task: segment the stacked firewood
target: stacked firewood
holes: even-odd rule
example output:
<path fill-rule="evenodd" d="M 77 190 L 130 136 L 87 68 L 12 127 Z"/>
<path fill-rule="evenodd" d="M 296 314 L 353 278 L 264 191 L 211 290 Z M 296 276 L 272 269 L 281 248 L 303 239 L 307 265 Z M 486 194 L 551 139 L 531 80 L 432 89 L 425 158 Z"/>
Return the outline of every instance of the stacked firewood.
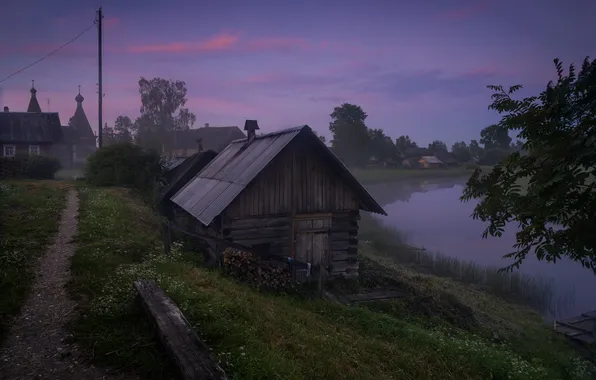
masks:
<path fill-rule="evenodd" d="M 261 260 L 248 252 L 232 248 L 227 248 L 223 253 L 223 269 L 224 273 L 240 281 L 247 283 L 260 289 L 276 291 L 289 290 L 293 285 L 290 270 L 279 263 Z"/>

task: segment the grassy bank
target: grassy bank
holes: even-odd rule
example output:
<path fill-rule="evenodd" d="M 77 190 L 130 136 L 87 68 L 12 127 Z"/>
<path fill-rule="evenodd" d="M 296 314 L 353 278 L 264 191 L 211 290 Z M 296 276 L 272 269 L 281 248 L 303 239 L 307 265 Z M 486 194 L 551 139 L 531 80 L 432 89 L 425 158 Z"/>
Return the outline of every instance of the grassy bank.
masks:
<path fill-rule="evenodd" d="M 231 379 L 487 379 L 590 379 L 585 363 L 579 361 L 562 343 L 543 328 L 535 314 L 490 296 L 480 297 L 477 303 L 488 297 L 499 305 L 494 307 L 497 317 L 490 317 L 491 310 L 481 315 L 481 326 L 491 326 L 482 320 L 483 316 L 508 337 L 507 331 L 524 332 L 523 324 L 533 325 L 540 334 L 523 345 L 491 340 L 488 327 L 460 328 L 450 321 L 442 322 L 398 304 L 392 305 L 390 309 L 340 306 L 320 300 L 311 300 L 259 292 L 214 272 L 198 267 L 194 255 L 183 254 L 177 247 L 167 259 L 161 252 L 158 226 L 151 212 L 124 190 L 82 188 L 78 249 L 71 265 L 75 276 L 68 289 L 79 299 L 83 312 L 73 327 L 75 337 L 93 356 L 93 360 L 140 373 L 154 379 L 169 377 L 171 370 L 134 300 L 132 281 L 136 278 L 155 278 L 181 308 L 190 322 L 207 343 Z M 444 294 L 433 288 L 435 283 L 409 271 L 408 282 L 423 292 L 435 292 L 437 300 Z M 550 344 L 558 348 L 552 352 L 544 346 Z M 369 268 L 376 262 L 368 258 Z M 386 272 L 395 270 L 384 266 Z"/>
<path fill-rule="evenodd" d="M 469 176 L 473 173 L 473 169 L 469 169 L 464 167 L 454 167 L 456 168 L 442 169 L 389 169 L 377 168 L 361 169 L 355 168 L 350 170 L 355 177 L 363 184 L 372 184 L 386 182 L 397 181 L 405 179 L 428 178 L 435 178 L 462 177 Z"/>
<path fill-rule="evenodd" d="M 517 272 L 499 273 L 497 267 L 489 267 L 476 264 L 470 261 L 461 260 L 409 246 L 395 228 L 383 225 L 379 220 L 369 215 L 364 215 L 360 229 L 360 240 L 365 241 L 363 249 L 367 245 L 385 259 L 398 265 L 410 268 L 419 272 L 453 279 L 464 284 L 471 284 L 480 286 L 483 290 L 499 296 L 509 301 L 527 305 L 545 314 L 554 312 L 553 307 L 555 291 L 552 283 L 548 279 L 521 274 Z"/>
<path fill-rule="evenodd" d="M 410 179 L 429 179 L 446 178 L 469 177 L 474 171 L 474 167 L 469 167 L 464 165 L 445 169 L 416 169 L 394 168 L 389 169 L 379 168 L 368 168 L 364 169 L 356 168 L 349 169 L 359 181 L 364 184 L 371 184 L 396 181 Z M 484 171 L 490 170 L 492 166 L 476 166 Z"/>
<path fill-rule="evenodd" d="M 50 243 L 58 228 L 60 214 L 65 202 L 67 185 L 50 181 L 9 181 L 0 183 L 0 343 L 5 336 L 11 317 L 17 314 L 29 291 L 34 279 L 34 269 L 35 259 L 41 255 Z"/>

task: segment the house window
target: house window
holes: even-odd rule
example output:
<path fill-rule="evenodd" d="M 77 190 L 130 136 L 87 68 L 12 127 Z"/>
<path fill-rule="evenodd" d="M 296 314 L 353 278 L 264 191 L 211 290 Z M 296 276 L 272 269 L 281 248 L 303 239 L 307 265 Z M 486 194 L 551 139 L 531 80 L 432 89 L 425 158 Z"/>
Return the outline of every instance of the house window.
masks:
<path fill-rule="evenodd" d="M 38 145 L 29 145 L 29 155 L 39 155 L 40 153 L 40 146 Z"/>
<path fill-rule="evenodd" d="M 4 145 L 3 148 L 3 153 L 4 157 L 14 157 L 16 153 L 16 149 L 15 145 Z"/>

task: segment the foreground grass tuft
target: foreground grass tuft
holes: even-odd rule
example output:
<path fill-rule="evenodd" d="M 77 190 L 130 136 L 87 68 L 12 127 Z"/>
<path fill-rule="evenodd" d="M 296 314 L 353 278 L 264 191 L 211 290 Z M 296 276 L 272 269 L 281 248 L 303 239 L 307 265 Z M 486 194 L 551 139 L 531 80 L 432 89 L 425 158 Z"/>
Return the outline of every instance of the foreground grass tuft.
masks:
<path fill-rule="evenodd" d="M 79 247 L 71 265 L 76 276 L 70 285 L 71 292 L 79 297 L 84 312 L 73 327 L 76 339 L 93 354 L 94 359 L 124 369 L 135 370 L 155 379 L 169 377 L 172 370 L 134 301 L 132 281 L 137 278 L 154 278 L 177 303 L 200 336 L 204 339 L 231 379 L 488 379 L 589 379 L 588 367 L 568 352 L 560 353 L 554 365 L 551 356 L 516 351 L 513 345 L 488 339 L 480 332 L 468 331 L 414 319 L 400 318 L 390 313 L 374 311 L 364 307 L 348 307 L 317 300 L 302 299 L 259 292 L 214 272 L 197 267 L 195 257 L 183 253 L 177 245 L 168 258 L 161 253 L 158 227 L 150 211 L 122 190 L 81 188 Z"/>
<path fill-rule="evenodd" d="M 66 185 L 50 181 L 11 181 L 9 182 L 0 182 L 0 343 L 5 336 L 11 317 L 17 314 L 33 283 L 35 259 L 39 257 L 47 248 L 58 229 L 61 211 L 65 205 Z"/>

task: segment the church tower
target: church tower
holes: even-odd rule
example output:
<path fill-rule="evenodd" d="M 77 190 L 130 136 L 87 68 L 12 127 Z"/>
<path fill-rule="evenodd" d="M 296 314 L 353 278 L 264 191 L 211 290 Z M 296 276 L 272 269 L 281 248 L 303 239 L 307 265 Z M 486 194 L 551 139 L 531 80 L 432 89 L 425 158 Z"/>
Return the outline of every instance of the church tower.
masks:
<path fill-rule="evenodd" d="M 82 105 L 84 98 L 80 92 L 80 85 L 79 87 L 79 92 L 75 99 L 77 104 L 76 109 L 74 115 L 70 120 L 70 126 L 74 128 L 77 136 L 81 140 L 86 140 L 93 139 L 93 144 L 95 147 L 95 135 L 91 127 Z"/>
<path fill-rule="evenodd" d="M 35 112 L 40 113 L 42 112 L 36 96 L 37 91 L 34 86 L 34 81 L 32 81 L 32 87 L 30 91 L 31 95 L 30 101 L 28 107 L 27 112 Z"/>

